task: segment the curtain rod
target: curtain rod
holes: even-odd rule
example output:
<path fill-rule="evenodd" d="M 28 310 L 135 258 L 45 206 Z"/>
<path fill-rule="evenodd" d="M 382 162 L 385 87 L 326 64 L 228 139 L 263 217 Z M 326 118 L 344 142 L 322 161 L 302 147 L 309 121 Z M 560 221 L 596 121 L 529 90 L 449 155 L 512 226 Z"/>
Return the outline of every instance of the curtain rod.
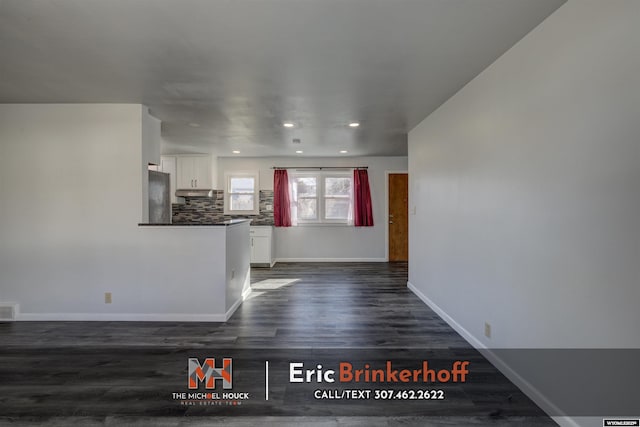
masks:
<path fill-rule="evenodd" d="M 294 167 L 291 166 L 287 167 L 275 167 L 275 166 L 271 168 L 275 170 L 292 169 L 312 169 L 316 170 L 331 169 L 368 169 L 368 167 L 366 166 L 316 166 Z"/>

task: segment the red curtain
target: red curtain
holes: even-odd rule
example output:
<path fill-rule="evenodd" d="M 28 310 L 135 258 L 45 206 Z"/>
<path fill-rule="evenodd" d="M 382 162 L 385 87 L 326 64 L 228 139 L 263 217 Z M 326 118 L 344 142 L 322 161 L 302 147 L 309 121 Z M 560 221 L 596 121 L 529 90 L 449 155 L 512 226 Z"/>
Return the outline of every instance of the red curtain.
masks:
<path fill-rule="evenodd" d="M 368 171 L 365 169 L 356 169 L 354 172 L 354 226 L 374 226 L 373 219 L 371 197 L 368 176 Z"/>
<path fill-rule="evenodd" d="M 274 170 L 274 225 L 277 227 L 291 227 L 291 216 L 290 203 L 289 186 L 287 170 Z"/>

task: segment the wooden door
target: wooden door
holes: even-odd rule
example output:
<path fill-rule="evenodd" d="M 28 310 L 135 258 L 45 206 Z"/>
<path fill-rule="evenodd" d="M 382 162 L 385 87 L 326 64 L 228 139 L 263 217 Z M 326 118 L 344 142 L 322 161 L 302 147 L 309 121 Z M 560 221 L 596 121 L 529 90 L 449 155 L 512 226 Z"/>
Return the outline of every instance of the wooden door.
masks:
<path fill-rule="evenodd" d="M 389 246 L 389 261 L 408 261 L 408 174 L 389 174 L 389 180 L 388 184 L 389 192 L 389 213 L 388 224 Z"/>

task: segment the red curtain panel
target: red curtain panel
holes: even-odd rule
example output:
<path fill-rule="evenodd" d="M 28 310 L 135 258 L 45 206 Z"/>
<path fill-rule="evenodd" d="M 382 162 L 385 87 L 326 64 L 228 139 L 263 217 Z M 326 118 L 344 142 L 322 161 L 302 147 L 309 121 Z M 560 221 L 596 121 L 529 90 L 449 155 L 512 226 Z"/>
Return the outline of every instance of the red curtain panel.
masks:
<path fill-rule="evenodd" d="M 368 177 L 368 171 L 365 169 L 354 169 L 354 226 L 374 226 L 373 220 L 371 196 Z"/>
<path fill-rule="evenodd" d="M 290 201 L 288 175 L 287 170 L 274 170 L 274 225 L 277 227 L 288 227 L 292 226 L 291 219 Z"/>

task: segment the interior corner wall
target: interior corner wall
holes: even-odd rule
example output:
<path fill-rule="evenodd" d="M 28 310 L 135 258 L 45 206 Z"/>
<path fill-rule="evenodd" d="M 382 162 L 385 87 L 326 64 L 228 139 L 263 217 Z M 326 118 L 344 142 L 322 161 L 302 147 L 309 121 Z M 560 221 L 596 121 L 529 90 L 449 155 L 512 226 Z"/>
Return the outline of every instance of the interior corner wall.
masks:
<path fill-rule="evenodd" d="M 640 302 L 640 60 L 640 2 L 632 0 L 570 0 L 409 133 L 410 206 L 416 206 L 416 214 L 410 217 L 409 282 L 419 295 L 442 312 L 479 345 L 494 348 L 639 348 Z M 484 336 L 485 321 L 493 327 L 491 339 Z"/>
<path fill-rule="evenodd" d="M 373 208 L 374 227 L 319 226 L 277 227 L 274 232 L 276 260 L 284 261 L 384 261 L 386 248 L 385 235 L 387 225 L 385 208 L 386 198 L 385 189 L 386 171 L 407 171 L 407 157 L 402 156 L 386 157 L 342 157 L 304 158 L 288 157 L 242 158 L 218 157 L 218 187 L 224 187 L 224 173 L 235 171 L 259 171 L 260 190 L 273 190 L 273 166 L 287 167 L 294 166 L 332 166 L 337 167 L 368 166 Z"/>

